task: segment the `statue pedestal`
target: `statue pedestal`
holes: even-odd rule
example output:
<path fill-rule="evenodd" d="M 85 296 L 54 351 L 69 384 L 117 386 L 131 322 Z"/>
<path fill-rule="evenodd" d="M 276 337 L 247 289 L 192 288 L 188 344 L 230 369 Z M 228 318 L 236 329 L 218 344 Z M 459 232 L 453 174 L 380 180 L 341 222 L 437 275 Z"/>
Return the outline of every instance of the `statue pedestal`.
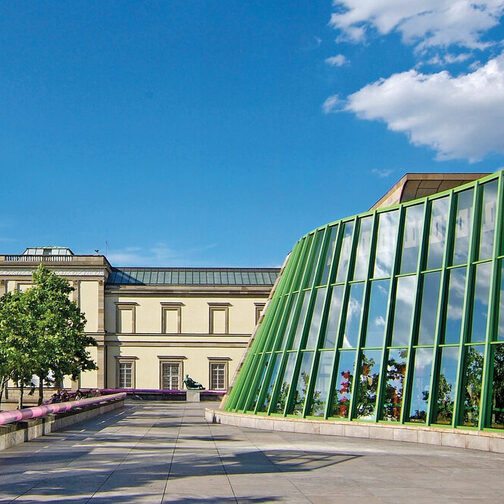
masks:
<path fill-rule="evenodd" d="M 186 401 L 189 402 L 200 402 L 200 390 L 192 390 L 190 389 L 186 391 Z"/>

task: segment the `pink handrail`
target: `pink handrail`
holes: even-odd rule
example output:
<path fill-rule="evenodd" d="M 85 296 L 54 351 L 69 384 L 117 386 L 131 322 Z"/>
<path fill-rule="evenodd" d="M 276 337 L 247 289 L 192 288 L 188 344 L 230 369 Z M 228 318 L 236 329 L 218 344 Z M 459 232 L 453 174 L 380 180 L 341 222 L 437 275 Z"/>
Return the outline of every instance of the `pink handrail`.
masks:
<path fill-rule="evenodd" d="M 4 425 L 20 421 L 36 418 L 40 418 L 49 414 L 67 412 L 80 407 L 98 404 L 126 398 L 126 392 L 119 393 L 112 394 L 72 401 L 51 404 L 18 410 L 8 411 L 0 413 L 0 425 Z"/>

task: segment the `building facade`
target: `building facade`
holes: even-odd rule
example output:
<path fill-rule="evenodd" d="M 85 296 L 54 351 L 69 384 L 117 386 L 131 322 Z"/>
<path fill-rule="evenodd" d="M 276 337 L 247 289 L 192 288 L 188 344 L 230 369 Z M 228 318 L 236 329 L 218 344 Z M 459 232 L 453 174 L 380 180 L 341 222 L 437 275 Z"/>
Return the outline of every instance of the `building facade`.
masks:
<path fill-rule="evenodd" d="M 65 381 L 65 386 L 88 388 L 127 388 L 173 390 L 181 389 L 184 376 L 188 374 L 210 390 L 226 390 L 230 379 L 247 346 L 252 332 L 260 316 L 278 274 L 279 269 L 245 268 L 113 268 L 105 256 L 74 255 L 69 249 L 57 247 L 28 248 L 22 255 L 0 255 L 0 295 L 8 291 L 29 289 L 33 270 L 42 262 L 57 274 L 68 279 L 74 288 L 72 295 L 86 317 L 86 332 L 96 339 L 98 346 L 88 349 L 99 370 L 82 373 L 78 384 Z"/>
<path fill-rule="evenodd" d="M 224 406 L 227 411 L 263 415 L 319 419 L 392 423 L 477 429 L 504 429 L 504 172 L 499 172 L 442 192 L 431 189 L 419 199 L 400 199 L 401 188 L 395 187 L 389 196 L 396 199 L 397 205 L 385 207 L 377 205 L 370 211 L 323 226 L 307 234 L 296 243 L 283 271 L 263 319 Z"/>

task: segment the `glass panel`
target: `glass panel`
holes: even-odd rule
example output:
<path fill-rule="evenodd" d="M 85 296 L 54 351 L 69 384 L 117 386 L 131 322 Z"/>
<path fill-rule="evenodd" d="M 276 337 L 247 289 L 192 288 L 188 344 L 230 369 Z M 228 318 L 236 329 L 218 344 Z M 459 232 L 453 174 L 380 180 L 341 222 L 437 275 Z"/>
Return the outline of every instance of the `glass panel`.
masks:
<path fill-rule="evenodd" d="M 289 318 L 287 324 L 287 325 L 283 334 L 283 338 L 282 345 L 281 349 L 284 350 L 285 349 L 289 339 L 290 331 L 292 324 L 296 308 L 296 304 L 298 297 L 298 293 L 297 293 L 292 296 L 292 301 L 290 305 L 290 309 Z"/>
<path fill-rule="evenodd" d="M 286 403 L 290 389 L 293 374 L 296 360 L 296 353 L 289 353 L 287 359 L 287 363 L 284 371 L 283 380 L 282 377 L 279 381 L 280 386 L 277 393 L 276 404 L 274 408 L 272 408 L 272 412 L 279 413 L 283 413 Z"/>
<path fill-rule="evenodd" d="M 376 416 L 376 403 L 382 353 L 381 350 L 364 350 L 361 359 L 359 384 L 356 413 L 357 417 L 364 420 L 374 420 Z"/>
<path fill-rule="evenodd" d="M 269 362 L 271 358 L 271 354 L 266 354 L 266 355 L 262 364 L 262 367 L 259 373 L 260 374 L 259 379 L 257 382 L 257 386 L 253 398 L 251 402 L 248 406 L 248 411 L 254 411 L 258 400 L 259 395 L 266 373 L 268 369 Z M 258 362 L 260 363 L 260 359 Z"/>
<path fill-rule="evenodd" d="M 493 354 L 493 370 L 492 393 L 491 410 L 490 427 L 500 429 L 504 429 L 504 345 L 498 345 L 494 347 Z"/>
<path fill-rule="evenodd" d="M 401 277 L 397 279 L 396 302 L 394 313 L 394 322 L 393 327 L 392 342 L 391 346 L 405 346 L 409 344 L 412 324 L 412 314 L 415 301 L 416 284 L 417 276 L 409 276 L 407 277 Z"/>
<path fill-rule="evenodd" d="M 400 349 L 398 350 L 390 350 L 387 363 L 387 372 L 385 390 L 385 395 L 382 416 L 384 420 L 393 421 L 400 421 L 404 390 L 404 382 L 407 363 L 408 349 Z"/>
<path fill-rule="evenodd" d="M 372 217 L 368 217 L 360 219 L 359 235 L 356 255 L 356 259 L 353 280 L 362 280 L 368 277 L 369 256 L 370 252 L 371 239 L 372 225 L 373 221 Z"/>
<path fill-rule="evenodd" d="M 338 328 L 341 309 L 343 290 L 344 292 L 344 285 L 334 286 L 332 290 L 329 311 L 327 318 L 327 323 L 323 342 L 321 343 L 321 347 L 326 348 L 332 348 L 335 346 L 336 342 Z"/>
<path fill-rule="evenodd" d="M 333 255 L 337 237 L 338 225 L 329 228 L 329 241 L 323 262 L 324 265 L 320 280 L 319 279 L 318 285 L 324 285 L 328 283 L 330 269 L 332 262 Z"/>
<path fill-rule="evenodd" d="M 337 273 L 336 278 L 336 282 L 341 282 L 345 281 L 348 267 L 348 264 L 352 246 L 352 237 L 354 225 L 354 221 L 344 224 L 344 229 L 339 260 Z"/>
<path fill-rule="evenodd" d="M 323 241 L 323 236 L 324 232 L 323 230 L 318 232 L 315 236 L 315 240 L 316 240 L 313 253 L 311 255 L 311 272 L 308 280 L 305 287 L 311 287 L 315 276 L 316 270 L 317 272 L 318 259 Z"/>
<path fill-rule="evenodd" d="M 391 275 L 392 267 L 396 248 L 397 236 L 397 230 L 399 218 L 399 211 L 392 211 L 379 214 L 379 222 L 375 261 L 373 276 L 375 278 L 387 277 Z"/>
<path fill-rule="evenodd" d="M 371 291 L 369 305 L 369 309 L 366 332 L 365 339 L 362 346 L 371 347 L 382 347 L 386 327 L 387 307 L 389 293 L 390 280 L 385 280 L 372 281 L 371 285 Z"/>
<path fill-rule="evenodd" d="M 350 410 L 350 404 L 353 384 L 356 353 L 355 351 L 344 351 L 339 353 L 339 362 L 337 375 L 335 383 L 334 397 L 331 411 L 329 416 L 333 417 L 348 418 Z"/>
<path fill-rule="evenodd" d="M 424 211 L 424 204 L 421 204 L 406 208 L 406 213 L 404 229 L 404 235 L 401 262 L 400 274 L 414 272 L 417 270 L 418 255 L 422 238 Z"/>
<path fill-rule="evenodd" d="M 311 291 L 305 291 L 303 295 L 303 302 L 300 313 L 298 319 L 297 325 L 293 342 L 290 348 L 293 349 L 298 349 L 299 345 L 303 332 L 304 324 L 309 303 Z"/>
<path fill-rule="evenodd" d="M 475 282 L 474 299 L 472 313 L 472 330 L 468 342 L 480 342 L 485 341 L 488 317 L 488 304 L 490 284 L 490 279 L 492 264 L 490 263 L 483 263 L 476 266 L 475 276 L 476 278 Z"/>
<path fill-rule="evenodd" d="M 440 282 L 440 272 L 434 272 L 423 275 L 422 299 L 419 331 L 418 338 L 418 345 L 433 345 L 435 336 Z"/>
<path fill-rule="evenodd" d="M 295 392 L 289 413 L 297 415 L 302 415 L 310 378 L 310 373 L 313 356 L 313 352 L 304 352 L 302 355 L 302 359 Z"/>
<path fill-rule="evenodd" d="M 433 352 L 432 348 L 418 348 L 415 353 L 415 360 L 413 378 L 413 383 L 411 391 L 411 396 L 409 417 L 408 421 L 422 423 L 426 421 L 427 410 L 428 406 L 431 375 L 432 368 Z"/>
<path fill-rule="evenodd" d="M 316 347 L 320 326 L 327 288 L 319 288 L 316 292 L 316 296 L 314 305 L 312 313 L 311 323 L 309 327 L 309 331 L 307 341 L 305 347 L 310 349 Z"/>
<path fill-rule="evenodd" d="M 346 315 L 345 330 L 343 338 L 343 348 L 355 348 L 357 345 L 359 334 L 359 330 L 362 308 L 362 303 L 364 288 L 364 284 L 362 283 L 351 285 L 350 295 L 349 297 Z"/>
<path fill-rule="evenodd" d="M 484 359 L 484 345 L 475 345 L 467 348 L 464 365 L 464 387 L 463 392 L 464 396 L 463 413 L 463 425 L 468 426 L 478 426 L 480 407 L 481 389 L 483 369 Z"/>
<path fill-rule="evenodd" d="M 447 425 L 451 425 L 453 420 L 453 413 L 455 397 L 459 347 L 447 347 L 440 349 L 441 355 L 439 379 L 437 383 L 437 397 L 436 408 L 434 418 L 434 423 Z"/>
<path fill-rule="evenodd" d="M 498 318 L 498 325 L 497 340 L 504 341 L 504 261 L 500 261 L 501 266 L 500 275 L 501 273 L 500 282 L 499 300 L 498 311 L 499 309 Z"/>
<path fill-rule="evenodd" d="M 443 198 L 432 201 L 431 212 L 429 236 L 429 245 L 428 252 L 427 269 L 441 268 L 442 264 L 445 242 L 450 199 L 448 196 Z"/>
<path fill-rule="evenodd" d="M 292 291 L 298 290 L 301 282 L 303 278 L 305 269 L 309 254 L 311 243 L 314 235 L 310 235 L 305 239 L 305 244 L 303 249 L 296 269 L 297 271 L 297 275 L 294 280 L 293 284 L 291 288 Z"/>
<path fill-rule="evenodd" d="M 480 238 L 478 258 L 481 259 L 491 258 L 493 251 L 495 222 L 497 207 L 497 180 L 490 182 L 482 185 L 483 195 L 481 214 Z"/>
<path fill-rule="evenodd" d="M 461 268 L 459 269 L 454 269 L 449 272 L 449 280 L 448 301 L 446 317 L 445 330 L 444 338 L 442 338 L 442 342 L 447 344 L 460 342 L 460 336 L 463 313 L 463 307 L 465 287 L 466 268 Z"/>
<path fill-rule="evenodd" d="M 325 409 L 328 397 L 333 358 L 333 352 L 321 352 L 319 361 L 317 377 L 309 410 L 306 415 L 317 416 L 324 416 Z"/>
<path fill-rule="evenodd" d="M 462 264 L 467 262 L 467 258 L 472 225 L 473 190 L 471 189 L 458 193 L 457 198 L 457 206 L 455 228 L 455 238 L 452 264 Z"/>
<path fill-rule="evenodd" d="M 275 384 L 276 377 L 281 359 L 282 354 L 274 354 L 272 364 L 273 370 L 270 378 L 268 384 L 267 388 L 260 403 L 259 403 L 257 407 L 257 411 L 263 412 L 267 411 L 269 404 L 271 400 L 271 396 L 274 384 Z"/>

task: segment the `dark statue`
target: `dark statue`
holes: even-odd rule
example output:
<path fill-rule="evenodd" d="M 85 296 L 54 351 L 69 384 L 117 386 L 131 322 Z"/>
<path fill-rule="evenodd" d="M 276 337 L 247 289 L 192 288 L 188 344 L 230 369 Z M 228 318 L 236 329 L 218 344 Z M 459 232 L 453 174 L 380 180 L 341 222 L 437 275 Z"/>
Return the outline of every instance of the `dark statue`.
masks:
<path fill-rule="evenodd" d="M 186 377 L 183 381 L 183 382 L 188 390 L 202 390 L 206 389 L 201 385 L 201 383 L 195 381 L 187 374 L 186 373 Z"/>

